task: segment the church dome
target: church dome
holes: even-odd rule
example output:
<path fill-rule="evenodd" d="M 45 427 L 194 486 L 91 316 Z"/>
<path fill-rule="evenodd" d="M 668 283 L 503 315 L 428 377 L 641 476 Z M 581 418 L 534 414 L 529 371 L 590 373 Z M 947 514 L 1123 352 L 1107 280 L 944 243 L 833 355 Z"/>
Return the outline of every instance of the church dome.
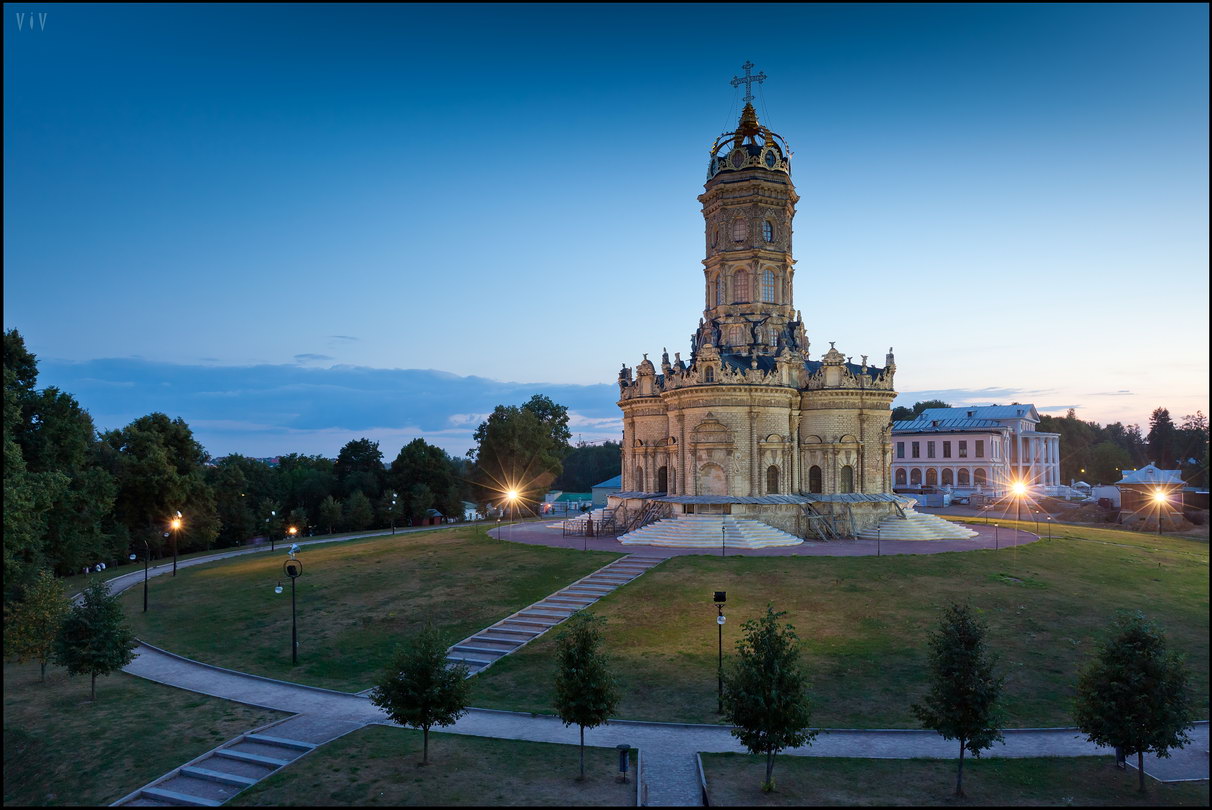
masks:
<path fill-rule="evenodd" d="M 724 172 L 734 172 L 756 169 L 780 172 L 790 175 L 790 152 L 783 137 L 760 124 L 752 103 L 746 103 L 736 129 L 732 132 L 724 133 L 718 137 L 711 148 L 708 172 L 708 179 Z"/>

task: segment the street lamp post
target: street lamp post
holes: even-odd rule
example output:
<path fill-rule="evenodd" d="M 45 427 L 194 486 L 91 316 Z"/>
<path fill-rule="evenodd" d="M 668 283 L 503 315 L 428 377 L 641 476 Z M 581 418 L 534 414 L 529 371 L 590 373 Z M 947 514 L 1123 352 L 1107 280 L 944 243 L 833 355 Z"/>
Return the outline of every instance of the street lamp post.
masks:
<path fill-rule="evenodd" d="M 392 535 L 396 534 L 396 529 L 395 525 L 396 515 L 397 493 L 393 491 L 391 498 L 391 525 Z"/>
<path fill-rule="evenodd" d="M 182 526 L 182 516 L 180 511 L 177 511 L 175 517 L 171 520 L 170 525 L 172 532 L 173 560 L 173 570 L 172 575 L 175 577 L 177 570 L 177 536 Z"/>
<path fill-rule="evenodd" d="M 1048 536 L 1049 541 L 1052 539 L 1051 530 L 1051 526 L 1052 516 L 1050 514 L 1046 517 Z"/>
<path fill-rule="evenodd" d="M 294 558 L 295 548 L 292 544 L 290 557 L 283 565 L 283 571 L 291 580 L 291 595 L 292 617 L 291 643 L 292 665 L 297 665 L 297 650 L 298 646 L 297 633 L 296 590 L 295 582 L 302 572 L 303 568 L 301 561 Z M 281 593 L 282 589 L 280 581 L 275 588 L 275 593 Z"/>
<path fill-rule="evenodd" d="M 271 510 L 271 517 L 266 519 L 267 527 L 267 533 L 271 542 L 271 552 L 275 550 L 275 540 L 272 525 L 273 521 L 276 516 L 276 510 Z"/>
<path fill-rule="evenodd" d="M 726 556 L 725 547 L 726 549 L 726 527 L 722 517 L 721 522 L 721 556 L 722 558 Z"/>
<path fill-rule="evenodd" d="M 716 591 L 714 594 L 714 601 L 717 608 L 718 646 L 717 678 L 718 684 L 717 713 L 723 714 L 722 695 L 722 629 L 726 619 L 722 611 L 723 605 L 726 601 L 726 591 Z"/>
<path fill-rule="evenodd" d="M 995 535 L 995 551 L 999 550 L 998 530 L 999 524 L 994 523 Z"/>
<path fill-rule="evenodd" d="M 143 584 L 143 612 L 146 613 L 148 609 L 148 568 L 150 553 L 150 547 L 148 541 L 144 539 L 145 549 L 144 563 L 145 573 Z M 137 555 L 133 553 L 129 557 L 133 561 L 137 560 Z"/>

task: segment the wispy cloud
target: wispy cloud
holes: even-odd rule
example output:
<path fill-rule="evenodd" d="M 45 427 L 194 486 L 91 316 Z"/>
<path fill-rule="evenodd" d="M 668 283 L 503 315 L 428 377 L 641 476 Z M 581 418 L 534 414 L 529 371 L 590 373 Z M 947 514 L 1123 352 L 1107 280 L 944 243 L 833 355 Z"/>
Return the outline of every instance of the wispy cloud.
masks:
<path fill-rule="evenodd" d="M 1134 394 L 1129 390 L 1117 390 L 1119 391 L 1101 392 L 1096 392 L 1085 394 L 1088 396 L 1128 396 Z"/>
<path fill-rule="evenodd" d="M 293 355 L 295 360 L 302 362 L 330 361 L 336 359 L 331 356 L 322 354 L 305 353 Z"/>

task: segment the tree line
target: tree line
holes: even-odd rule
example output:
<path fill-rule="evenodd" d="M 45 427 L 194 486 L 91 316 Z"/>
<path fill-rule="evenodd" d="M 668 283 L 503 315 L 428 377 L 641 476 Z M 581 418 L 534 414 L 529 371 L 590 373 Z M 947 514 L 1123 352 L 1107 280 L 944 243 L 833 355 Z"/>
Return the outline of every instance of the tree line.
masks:
<path fill-rule="evenodd" d="M 382 529 L 412 523 L 434 510 L 447 518 L 462 519 L 466 500 L 485 506 L 501 502 L 503 490 L 517 489 L 522 513 L 531 512 L 551 485 L 579 492 L 619 472 L 619 444 L 569 446 L 568 409 L 539 394 L 520 406 L 500 405 L 475 432 L 477 446 L 461 459 L 419 438 L 408 443 L 387 463 L 378 443 L 364 437 L 346 442 L 335 459 L 296 453 L 280 456 L 276 466 L 238 454 L 212 459 L 183 419 L 152 412 L 121 428 L 98 432 L 90 416 L 71 395 L 54 387 L 37 388 L 37 361 L 16 329 L 4 334 L 4 521 L 3 564 L 5 605 L 22 594 L 43 567 L 64 576 L 98 564 L 124 560 L 130 552 L 161 558 L 175 542 L 180 553 L 241 544 L 258 537 L 283 537 L 290 526 L 301 535 Z M 184 527 L 172 537 L 165 523 L 180 510 Z"/>
<path fill-rule="evenodd" d="M 1209 426 L 1207 417 L 1200 411 L 1183 417 L 1177 424 L 1167 408 L 1159 407 L 1152 412 L 1147 433 L 1143 433 L 1140 425 L 1117 422 L 1105 425 L 1077 418 L 1075 409 L 1070 408 L 1063 417 L 1042 414 L 1037 431 L 1060 434 L 1060 472 L 1062 481 L 1080 480 L 1095 484 L 1112 484 L 1121 479 L 1123 470 L 1140 468 L 1151 461 L 1162 469 L 1178 469 L 1187 483 L 1194 486 L 1208 487 L 1209 451 Z M 892 421 L 913 420 L 928 408 L 952 407 L 941 400 L 930 400 L 892 409 Z"/>

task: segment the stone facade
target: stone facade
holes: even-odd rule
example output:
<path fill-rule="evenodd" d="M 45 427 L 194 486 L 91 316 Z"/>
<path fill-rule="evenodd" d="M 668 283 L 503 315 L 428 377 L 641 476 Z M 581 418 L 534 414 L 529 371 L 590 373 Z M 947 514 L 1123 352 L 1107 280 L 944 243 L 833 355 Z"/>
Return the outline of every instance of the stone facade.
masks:
<path fill-rule="evenodd" d="M 712 148 L 704 194 L 699 197 L 705 222 L 704 314 L 691 338 L 689 362 L 663 352 L 659 369 L 647 356 L 634 369 L 623 366 L 618 379 L 624 422 L 622 480 L 623 493 L 663 493 L 685 504 L 702 495 L 726 499 L 781 495 L 803 495 L 823 497 L 852 493 L 887 496 L 892 493 L 890 405 L 896 395 L 892 385 L 896 365 L 890 348 L 883 368 L 870 365 L 864 355 L 857 364 L 833 347 L 813 361 L 802 315 L 793 306 L 792 222 L 798 197 L 791 179 L 789 152 L 782 138 L 759 123 L 752 105 L 746 104 L 736 131 L 720 137 Z M 784 525 L 801 507 L 737 502 L 737 508 L 753 517 Z M 861 506 L 874 520 L 894 507 L 890 498 Z"/>

